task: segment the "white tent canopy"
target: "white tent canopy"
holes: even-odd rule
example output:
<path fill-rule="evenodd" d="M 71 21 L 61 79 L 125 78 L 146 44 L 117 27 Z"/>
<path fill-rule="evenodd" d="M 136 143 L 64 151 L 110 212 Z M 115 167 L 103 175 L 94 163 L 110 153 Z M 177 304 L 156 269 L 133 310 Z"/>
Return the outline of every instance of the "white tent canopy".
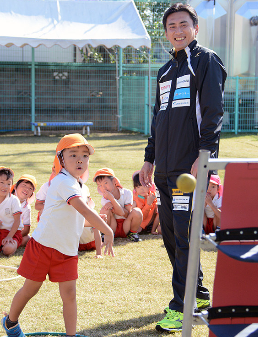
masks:
<path fill-rule="evenodd" d="M 138 48 L 142 46 L 151 47 L 151 41 L 133 1 L 65 1 L 59 0 L 55 1 L 33 0 L 0 0 L 0 45 L 9 47 L 13 45 L 20 47 L 27 45 L 35 48 L 42 44 L 49 48 L 54 45 L 58 45 L 64 48 L 74 45 L 82 47 L 88 44 L 94 47 L 103 45 L 109 48 L 115 45 L 124 48 L 127 46 Z"/>

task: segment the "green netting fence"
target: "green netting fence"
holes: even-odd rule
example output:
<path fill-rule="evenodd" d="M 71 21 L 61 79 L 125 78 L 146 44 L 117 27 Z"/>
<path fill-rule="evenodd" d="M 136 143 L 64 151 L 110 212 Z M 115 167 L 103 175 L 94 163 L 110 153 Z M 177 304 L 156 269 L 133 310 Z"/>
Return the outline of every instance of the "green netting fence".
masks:
<path fill-rule="evenodd" d="M 21 48 L 13 46 L 9 48 L 0 46 L 0 132 L 19 130 L 32 130 L 31 122 L 93 122 L 92 130 L 106 131 L 131 130 L 148 134 L 153 106 L 155 100 L 156 78 L 158 70 L 169 58 L 170 43 L 165 38 L 162 23 L 162 17 L 165 10 L 175 1 L 163 0 L 140 0 L 135 2 L 144 23 L 152 39 L 152 47 L 150 51 L 146 48 L 137 48 L 127 47 L 122 50 L 115 46 L 109 49 L 104 46 L 93 48 L 88 44 L 81 49 L 75 46 L 63 49 L 57 45 L 47 49 L 44 45 L 34 49 L 29 46 Z M 223 127 L 223 131 L 232 132 L 255 132 L 258 124 L 258 79 L 253 77 L 231 77 L 227 79 L 225 91 L 225 115 Z M 63 130 L 63 127 L 55 127 L 50 130 Z"/>

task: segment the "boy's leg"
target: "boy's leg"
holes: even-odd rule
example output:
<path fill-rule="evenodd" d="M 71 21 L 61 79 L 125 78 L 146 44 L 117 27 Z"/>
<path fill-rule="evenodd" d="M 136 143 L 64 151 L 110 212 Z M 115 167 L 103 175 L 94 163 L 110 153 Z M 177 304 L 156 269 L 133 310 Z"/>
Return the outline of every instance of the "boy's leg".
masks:
<path fill-rule="evenodd" d="M 66 332 L 67 335 L 75 335 L 76 333 L 77 314 L 76 293 L 76 280 L 72 280 L 70 281 L 60 282 L 59 285 L 60 296 L 61 296 L 63 303 L 63 315 L 65 324 Z"/>
<path fill-rule="evenodd" d="M 26 279 L 23 286 L 15 295 L 12 302 L 9 314 L 9 319 L 14 322 L 17 321 L 22 311 L 26 305 L 29 300 L 34 296 L 36 295 L 40 288 L 43 282 L 38 282 L 27 279 Z"/>
<path fill-rule="evenodd" d="M 7 243 L 2 247 L 2 251 L 5 256 L 9 256 L 15 253 L 17 249 L 18 245 L 17 241 L 15 239 L 13 243 Z"/>
<path fill-rule="evenodd" d="M 111 210 L 105 210 L 103 207 L 100 211 L 100 214 L 106 214 L 107 216 L 107 224 L 110 226 L 114 233 L 116 232 L 117 227 L 117 223 L 115 218 L 114 215 Z"/>
<path fill-rule="evenodd" d="M 152 227 L 151 234 L 161 234 L 161 231 L 160 227 L 157 227 L 160 225 L 159 216 L 159 215 L 160 214 L 156 213 L 155 219 L 154 219 Z"/>
<path fill-rule="evenodd" d="M 133 208 L 131 212 L 130 212 L 128 216 L 125 220 L 123 224 L 123 228 L 126 235 L 127 233 L 128 235 L 129 231 L 134 232 L 136 233 L 138 230 L 142 222 L 143 217 L 142 212 L 140 208 L 136 207 L 137 208 Z"/>

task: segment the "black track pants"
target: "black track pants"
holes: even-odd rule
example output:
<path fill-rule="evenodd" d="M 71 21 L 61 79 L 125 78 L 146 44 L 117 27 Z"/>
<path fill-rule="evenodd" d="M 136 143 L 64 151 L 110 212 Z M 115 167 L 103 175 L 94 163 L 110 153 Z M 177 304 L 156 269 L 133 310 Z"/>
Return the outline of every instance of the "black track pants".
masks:
<path fill-rule="evenodd" d="M 169 305 L 170 309 L 183 312 L 188 258 L 189 248 L 189 234 L 191 218 L 192 197 L 192 193 L 188 194 L 180 194 L 176 186 L 177 175 L 166 177 L 168 176 L 159 176 L 155 175 L 155 183 L 160 195 L 160 204 L 158 207 L 163 240 L 170 260 L 173 267 L 172 285 L 174 296 Z M 209 299 L 209 292 L 207 288 L 203 287 L 202 283 L 203 275 L 200 265 L 197 283 L 197 290 L 196 297 L 204 299 Z"/>

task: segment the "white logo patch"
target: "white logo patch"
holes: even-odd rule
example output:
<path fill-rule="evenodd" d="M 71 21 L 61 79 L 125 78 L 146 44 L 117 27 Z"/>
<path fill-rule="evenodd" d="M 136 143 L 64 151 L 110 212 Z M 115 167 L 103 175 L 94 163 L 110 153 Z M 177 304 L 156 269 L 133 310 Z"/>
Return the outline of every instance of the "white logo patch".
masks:
<path fill-rule="evenodd" d="M 161 205 L 160 194 L 159 190 L 156 188 L 156 195 L 157 201 L 157 205 Z"/>
<path fill-rule="evenodd" d="M 176 100 L 172 102 L 172 108 L 179 107 L 190 106 L 190 99 L 184 99 L 182 100 Z"/>
<path fill-rule="evenodd" d="M 176 88 L 178 89 L 179 88 L 186 87 L 190 87 L 190 73 L 189 75 L 185 75 L 181 77 L 180 76 L 177 80 Z"/>
<path fill-rule="evenodd" d="M 163 95 L 165 93 L 170 92 L 172 81 L 172 80 L 168 81 L 158 84 L 160 85 L 160 95 Z"/>
<path fill-rule="evenodd" d="M 160 112 L 162 110 L 166 110 L 166 109 L 168 105 L 168 103 L 164 103 L 166 104 L 162 104 L 160 107 Z"/>
<path fill-rule="evenodd" d="M 180 211 L 188 211 L 189 209 L 189 204 L 179 204 L 175 203 L 177 204 L 173 204 L 173 210 Z"/>
<path fill-rule="evenodd" d="M 169 92 L 166 93 L 160 96 L 161 105 L 165 104 L 163 103 L 168 103 L 169 97 Z"/>
<path fill-rule="evenodd" d="M 190 197 L 188 196 L 173 196 L 173 198 L 172 202 L 175 203 L 185 203 L 189 204 L 189 201 Z"/>

